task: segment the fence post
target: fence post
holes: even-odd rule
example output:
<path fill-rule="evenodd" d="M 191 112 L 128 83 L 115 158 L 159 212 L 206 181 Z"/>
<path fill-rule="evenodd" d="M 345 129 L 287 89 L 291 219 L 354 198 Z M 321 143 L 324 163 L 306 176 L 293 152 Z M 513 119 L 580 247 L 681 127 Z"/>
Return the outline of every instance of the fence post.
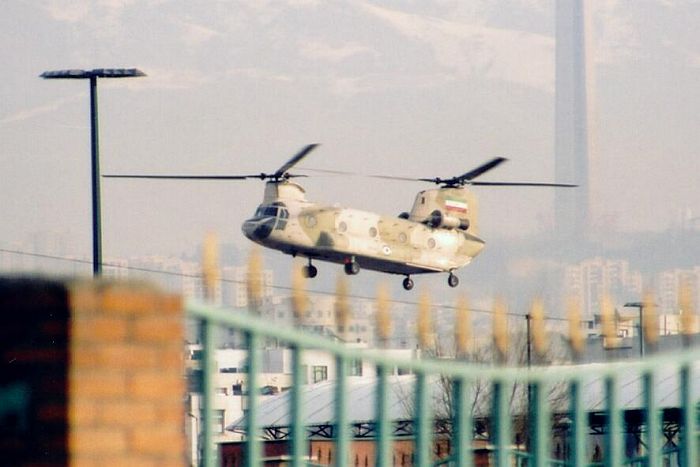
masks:
<path fill-rule="evenodd" d="M 495 467 L 508 467 L 510 464 L 510 445 L 511 441 L 510 422 L 510 414 L 503 380 L 496 380 L 493 385 L 493 402 L 491 420 L 495 449 Z"/>
<path fill-rule="evenodd" d="M 622 459 L 621 453 L 623 448 L 620 434 L 621 428 L 620 414 L 618 408 L 618 386 L 617 379 L 613 376 L 607 376 L 605 379 L 605 395 L 607 402 L 606 412 L 607 420 L 607 428 L 605 438 L 605 465 L 611 467 L 616 467 L 621 465 Z"/>
<path fill-rule="evenodd" d="M 467 400 L 467 389 L 469 382 L 464 378 L 460 377 L 453 380 L 453 397 L 454 409 L 453 438 L 455 467 L 471 467 L 473 464 L 473 457 L 471 448 L 473 437 L 473 427 L 471 413 Z"/>
<path fill-rule="evenodd" d="M 388 411 L 389 407 L 388 388 L 388 373 L 386 365 L 377 365 L 377 381 L 376 406 L 376 428 L 378 444 L 376 447 L 376 465 L 379 467 L 388 467 L 390 464 L 390 455 L 392 451 L 391 424 Z"/>
<path fill-rule="evenodd" d="M 213 384 L 212 380 L 213 376 L 216 371 L 214 336 L 215 326 L 211 320 L 205 319 L 200 321 L 201 338 L 202 346 L 202 408 L 201 439 L 202 445 L 200 449 L 202 453 L 202 463 L 204 467 L 214 467 L 217 462 L 217 453 L 214 444 L 212 429 L 213 419 Z"/>
<path fill-rule="evenodd" d="M 693 398 L 692 383 L 693 385 L 692 372 L 692 365 L 686 363 L 681 369 L 680 374 L 682 418 L 681 437 L 681 467 L 694 466 L 698 465 L 698 460 L 697 445 L 698 441 L 696 431 L 697 410 Z"/>
<path fill-rule="evenodd" d="M 415 422 L 417 427 L 416 432 L 415 453 L 418 466 L 427 466 L 432 462 L 431 456 L 433 448 L 432 444 L 433 422 L 430 411 L 430 390 L 428 384 L 428 377 L 423 370 L 417 374 L 416 402 L 415 405 L 416 409 L 415 418 Z"/>
<path fill-rule="evenodd" d="M 659 441 L 659 415 L 656 404 L 654 391 L 655 377 L 653 370 L 643 374 L 643 383 L 646 413 L 646 423 L 647 427 L 646 442 L 647 456 L 646 465 L 650 467 L 661 465 L 660 451 L 661 447 Z"/>
<path fill-rule="evenodd" d="M 570 384 L 570 411 L 571 423 L 569 437 L 569 443 L 571 444 L 570 461 L 574 467 L 581 467 L 587 464 L 585 447 L 585 438 L 587 434 L 586 427 L 587 422 L 586 417 L 586 412 L 583 405 L 581 382 L 578 380 L 573 380 Z"/>
<path fill-rule="evenodd" d="M 246 431 L 247 435 L 246 444 L 246 465 L 249 467 L 259 467 L 261 459 L 259 433 L 260 428 L 258 425 L 258 390 L 256 378 L 261 368 L 260 362 L 259 337 L 256 332 L 248 331 L 245 333 L 248 352 L 247 366 L 248 400 L 248 411 L 246 419 Z"/>
<path fill-rule="evenodd" d="M 551 422 L 547 402 L 546 394 L 547 386 L 541 382 L 536 382 L 528 385 L 530 392 L 528 415 L 528 419 L 530 426 L 531 439 L 530 452 L 535 466 L 545 466 L 550 456 L 549 443 L 551 428 Z"/>
<path fill-rule="evenodd" d="M 305 376 L 302 372 L 302 349 L 300 345 L 294 344 L 291 349 L 292 355 L 292 373 L 291 402 L 291 414 L 292 420 L 291 437 L 292 467 L 299 467 L 305 464 L 304 459 L 308 453 L 305 436 L 304 415 L 302 409 L 302 386 L 305 382 L 303 377 Z"/>
<path fill-rule="evenodd" d="M 335 429 L 336 445 L 336 467 L 344 467 L 348 464 L 349 450 L 349 443 L 347 407 L 347 362 L 345 358 L 341 356 L 336 356 L 336 371 L 337 375 L 335 390 L 335 413 L 336 425 Z"/>

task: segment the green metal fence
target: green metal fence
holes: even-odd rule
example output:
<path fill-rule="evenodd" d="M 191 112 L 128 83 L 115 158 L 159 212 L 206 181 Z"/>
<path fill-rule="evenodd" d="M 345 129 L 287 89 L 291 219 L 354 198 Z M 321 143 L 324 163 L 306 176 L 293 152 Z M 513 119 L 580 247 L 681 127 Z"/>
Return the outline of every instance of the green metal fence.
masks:
<path fill-rule="evenodd" d="M 496 466 L 661 466 L 665 465 L 700 466 L 698 454 L 698 365 L 700 349 L 688 349 L 669 355 L 652 355 L 643 360 L 554 367 L 521 367 L 487 366 L 453 360 L 430 359 L 402 360 L 388 357 L 379 349 L 353 349 L 341 343 L 292 328 L 276 327 L 256 315 L 198 304 L 188 304 L 188 316 L 200 322 L 203 350 L 202 358 L 203 382 L 202 464 L 207 467 L 218 465 L 217 452 L 212 433 L 212 376 L 214 369 L 214 332 L 217 327 L 233 329 L 244 334 L 248 350 L 247 365 L 248 381 L 252 383 L 261 366 L 261 344 L 268 339 L 274 339 L 290 348 L 292 353 L 293 378 L 290 390 L 291 412 L 290 442 L 291 466 L 310 465 L 302 400 L 302 354 L 309 349 L 321 350 L 334 356 L 337 372 L 335 383 L 335 466 L 350 465 L 351 436 L 348 400 L 348 369 L 351 362 L 361 358 L 377 366 L 375 419 L 376 429 L 374 466 L 392 465 L 392 422 L 388 410 L 389 372 L 397 366 L 416 375 L 413 396 L 414 432 L 414 465 L 437 465 L 472 466 L 483 459 Z M 436 456 L 434 446 L 436 439 L 436 412 L 431 400 L 431 387 L 438 376 L 449 381 L 453 404 L 450 410 L 448 438 L 449 452 Z M 257 391 L 250 389 L 246 420 L 245 461 L 248 466 L 262 465 L 262 429 L 258 417 Z M 473 414 L 469 390 L 478 381 L 491 387 L 488 408 L 483 414 Z M 634 411 L 620 403 L 621 397 L 628 389 L 630 373 L 639 376 L 642 397 Z M 601 381 L 604 406 L 590 408 L 585 401 L 592 381 Z M 510 404 L 516 383 L 527 388 L 526 410 L 514 410 Z M 478 455 L 473 445 L 476 422 L 488 424 L 486 444 Z M 658 400 L 659 378 L 663 373 L 664 387 L 673 387 L 673 403 Z M 601 439 L 599 451 L 592 449 L 588 441 L 592 431 Z M 552 442 L 557 436 L 564 440 L 565 450 L 555 453 Z M 516 442 L 513 427 L 519 424 L 527 439 Z M 629 437 L 638 441 L 634 454 L 630 456 Z M 555 404 L 551 399 L 555 388 L 560 394 Z"/>

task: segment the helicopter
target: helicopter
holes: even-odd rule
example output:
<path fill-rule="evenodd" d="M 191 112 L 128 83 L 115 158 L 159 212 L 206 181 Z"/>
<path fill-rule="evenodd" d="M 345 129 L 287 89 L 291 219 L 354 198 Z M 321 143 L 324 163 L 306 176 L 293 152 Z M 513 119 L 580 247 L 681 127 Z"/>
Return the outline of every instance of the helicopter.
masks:
<path fill-rule="evenodd" d="M 411 290 L 414 286 L 413 275 L 431 273 L 447 273 L 447 284 L 454 288 L 460 283 L 455 271 L 469 264 L 484 248 L 486 242 L 478 237 L 477 220 L 478 207 L 476 197 L 466 186 L 528 186 L 573 187 L 577 185 L 555 183 L 475 181 L 475 179 L 506 161 L 504 157 L 497 157 L 463 174 L 448 178 L 413 178 L 379 175 L 366 175 L 377 178 L 432 183 L 438 187 L 417 192 L 411 212 L 403 212 L 396 217 L 356 209 L 318 204 L 307 200 L 305 189 L 293 179 L 308 176 L 288 172 L 319 145 L 309 143 L 273 173 L 236 175 L 102 175 L 107 178 L 214 180 L 238 180 L 257 179 L 265 181 L 263 200 L 251 218 L 243 222 L 242 231 L 248 239 L 265 247 L 309 259 L 302 271 L 306 278 L 316 277 L 318 273 L 314 260 L 343 264 L 346 275 L 355 275 L 364 269 L 405 276 L 402 283 L 404 290 Z M 305 171 L 347 175 L 359 175 L 343 171 L 305 169 Z"/>

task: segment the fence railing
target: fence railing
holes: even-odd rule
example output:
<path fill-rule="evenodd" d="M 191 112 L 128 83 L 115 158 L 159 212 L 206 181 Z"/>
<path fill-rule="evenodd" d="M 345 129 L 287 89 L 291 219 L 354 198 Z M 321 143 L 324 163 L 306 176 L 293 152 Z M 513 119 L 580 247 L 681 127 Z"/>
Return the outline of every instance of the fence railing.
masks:
<path fill-rule="evenodd" d="M 304 398 L 303 357 L 306 351 L 323 351 L 333 356 L 335 364 L 333 428 L 334 466 L 352 465 L 351 451 L 354 433 L 348 369 L 353 361 L 362 360 L 377 366 L 373 389 L 374 458 L 371 465 L 386 466 L 399 463 L 392 455 L 393 444 L 397 439 L 395 415 L 390 406 L 395 397 L 395 367 L 412 374 L 403 423 L 411 422 L 406 436 L 413 444 L 412 464 L 423 466 L 438 464 L 460 466 L 487 465 L 504 466 L 578 466 L 663 465 L 698 466 L 698 426 L 700 394 L 700 349 L 687 348 L 676 353 L 651 355 L 642 360 L 583 365 L 517 367 L 485 365 L 444 358 L 403 359 L 391 357 L 380 349 L 360 349 L 291 327 L 271 326 L 269 321 L 254 314 L 193 303 L 187 306 L 187 316 L 200 322 L 202 343 L 203 395 L 203 420 L 201 424 L 202 464 L 207 467 L 218 465 L 217 452 L 212 433 L 212 404 L 215 343 L 215 328 L 233 329 L 244 335 L 247 351 L 248 409 L 245 418 L 245 464 L 249 466 L 263 465 L 263 429 L 255 382 L 261 367 L 261 344 L 271 339 L 292 350 L 292 385 L 286 394 L 290 414 L 289 439 L 289 463 L 294 466 L 320 464 L 309 452 Z M 436 444 L 448 447 L 436 450 Z"/>

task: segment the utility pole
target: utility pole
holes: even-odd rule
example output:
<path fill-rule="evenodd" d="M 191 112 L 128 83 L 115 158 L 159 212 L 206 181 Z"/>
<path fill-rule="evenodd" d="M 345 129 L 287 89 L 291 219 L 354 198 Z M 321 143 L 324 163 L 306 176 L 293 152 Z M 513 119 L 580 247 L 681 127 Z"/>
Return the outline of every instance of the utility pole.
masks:
<path fill-rule="evenodd" d="M 527 348 L 526 352 L 527 364 L 527 368 L 530 369 L 531 367 L 531 321 L 532 317 L 530 313 L 525 314 L 526 322 L 526 330 Z M 528 383 L 527 390 L 527 411 L 529 414 L 532 408 L 531 404 L 532 394 L 532 384 Z"/>
<path fill-rule="evenodd" d="M 527 346 L 527 367 L 530 368 L 531 366 L 531 320 L 532 318 L 530 313 L 529 313 L 525 315 L 526 321 Z"/>

